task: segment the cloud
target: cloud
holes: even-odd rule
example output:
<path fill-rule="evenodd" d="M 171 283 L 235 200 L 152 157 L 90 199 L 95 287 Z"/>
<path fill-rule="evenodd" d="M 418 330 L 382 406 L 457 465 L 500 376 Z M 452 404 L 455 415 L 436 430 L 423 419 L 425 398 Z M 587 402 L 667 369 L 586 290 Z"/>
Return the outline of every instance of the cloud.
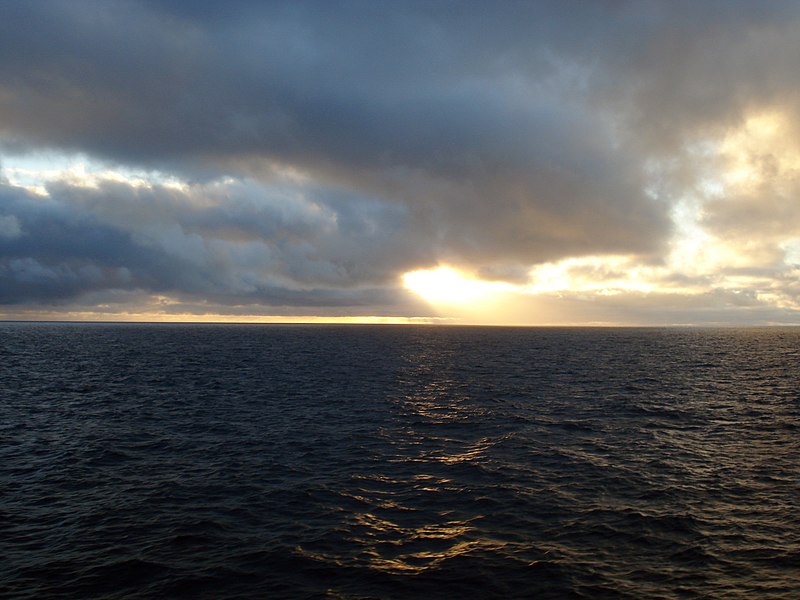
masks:
<path fill-rule="evenodd" d="M 396 305 L 388 291 L 396 286 L 394 274 L 419 260 L 410 232 L 404 230 L 406 219 L 402 209 L 334 190 L 284 186 L 266 186 L 250 181 L 229 179 L 205 184 L 188 185 L 181 189 L 157 185 L 141 185 L 109 180 L 94 181 L 92 187 L 58 182 L 48 184 L 48 196 L 43 198 L 11 185 L 0 186 L 0 200 L 8 214 L 1 221 L 8 233 L 0 237 L 0 302 L 62 302 L 99 290 L 127 290 L 209 300 L 224 306 L 239 304 L 322 306 Z"/>
<path fill-rule="evenodd" d="M 225 19 L 176 12 L 173 5 L 122 3 L 57 3 L 12 5 L 2 33 L 10 56 L 0 66 L 6 81 L 0 103 L 0 123 L 7 139 L 24 147 L 44 145 L 81 149 L 92 154 L 147 166 L 171 164 L 195 173 L 213 163 L 226 170 L 247 159 L 299 165 L 321 181 L 345 182 L 358 190 L 409 205 L 423 219 L 435 218 L 447 253 L 466 259 L 518 256 L 529 262 L 576 248 L 648 251 L 669 226 L 666 218 L 641 192 L 641 184 L 626 155 L 614 151 L 611 124 L 587 106 L 590 99 L 571 63 L 562 64 L 516 20 L 553 16 L 501 11 L 486 23 L 486 11 L 466 4 L 463 13 L 423 4 L 397 8 L 392 18 L 362 3 L 345 4 L 333 11 L 324 4 L 243 5 Z M 535 32 L 554 37 L 539 25 Z"/>
<path fill-rule="evenodd" d="M 0 6 L 0 146 L 8 157 L 41 150 L 82 154 L 116 169 L 166 173 L 179 185 L 100 177 L 92 187 L 63 177 L 46 181 L 49 198 L 35 197 L 6 180 L 0 190 L 0 272 L 3 303 L 64 302 L 104 291 L 171 295 L 186 302 L 323 307 L 368 306 L 375 311 L 410 305 L 398 282 L 405 271 L 447 263 L 520 285 L 532 268 L 578 257 L 622 256 L 640 266 L 664 268 L 651 282 L 681 281 L 726 290 L 749 277 L 753 292 L 791 298 L 792 260 L 797 246 L 796 171 L 790 144 L 766 144 L 758 130 L 758 115 L 775 114 L 782 132 L 795 132 L 800 119 L 797 28 L 800 8 L 785 2 L 548 2 L 499 4 L 409 2 L 388 6 L 365 2 L 197 2 L 54 0 L 50 2 L 7 2 Z M 597 267 L 581 277 L 620 278 Z M 749 183 L 729 179 L 736 169 L 751 172 Z"/>
<path fill-rule="evenodd" d="M 7 215 L 5 216 L 0 216 L 0 239 L 11 240 L 18 238 L 22 235 L 22 231 L 20 227 L 19 222 L 15 216 L 11 215 Z"/>

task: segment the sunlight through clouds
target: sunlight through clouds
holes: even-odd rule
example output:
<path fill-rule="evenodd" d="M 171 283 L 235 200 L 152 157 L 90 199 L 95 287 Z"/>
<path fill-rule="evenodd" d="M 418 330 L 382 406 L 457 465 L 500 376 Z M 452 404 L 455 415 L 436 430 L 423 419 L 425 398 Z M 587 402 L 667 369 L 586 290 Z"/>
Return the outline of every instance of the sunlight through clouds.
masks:
<path fill-rule="evenodd" d="M 441 266 L 435 269 L 413 271 L 405 274 L 402 279 L 405 287 L 428 302 L 435 305 L 473 305 L 490 300 L 501 294 L 518 291 L 520 287 L 505 282 L 487 281 L 472 278 L 453 268 L 445 266 Z"/>
<path fill-rule="evenodd" d="M 648 280 L 652 270 L 637 263 L 636 258 L 621 256 L 590 256 L 570 258 L 554 263 L 549 263 L 535 267 L 531 271 L 531 284 L 525 288 L 528 293 L 571 292 L 590 292 L 605 295 L 617 294 L 625 292 L 651 292 L 657 288 Z"/>
<path fill-rule="evenodd" d="M 11 184 L 25 189 L 37 195 L 48 196 L 47 185 L 53 183 L 61 183 L 76 187 L 98 189 L 103 182 L 113 182 L 120 183 L 133 187 L 151 187 L 155 185 L 184 191 L 186 184 L 174 176 L 155 171 L 147 171 L 139 169 L 133 169 L 118 165 L 104 164 L 85 155 L 46 153 L 38 154 L 8 155 L 2 157 L 2 172 Z"/>
<path fill-rule="evenodd" d="M 311 318 L 437 318 L 486 323 L 800 323 L 798 269 L 800 262 L 800 80 L 795 61 L 800 8 L 788 4 L 721 3 L 712 10 L 701 4 L 637 3 L 514 3 L 491 7 L 404 3 L 374 14 L 356 2 L 331 11 L 312 0 L 308 10 L 286 10 L 281 3 L 234 4 L 224 11 L 185 9 L 160 1 L 102 5 L 75 0 L 68 3 L 12 3 L 1 6 L 0 155 L 0 318 L 9 314 L 92 313 L 92 301 L 118 314 L 153 314 L 152 295 L 172 298 L 174 314 L 227 317 L 289 314 Z"/>

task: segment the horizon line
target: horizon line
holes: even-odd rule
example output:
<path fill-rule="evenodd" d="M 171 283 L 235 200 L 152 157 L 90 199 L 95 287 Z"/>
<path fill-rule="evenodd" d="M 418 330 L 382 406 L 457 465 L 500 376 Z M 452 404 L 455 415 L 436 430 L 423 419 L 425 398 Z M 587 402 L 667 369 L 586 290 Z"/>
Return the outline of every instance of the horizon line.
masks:
<path fill-rule="evenodd" d="M 517 328 L 562 329 L 732 329 L 799 328 L 800 324 L 785 323 L 747 324 L 725 323 L 684 323 L 662 324 L 621 324 L 605 323 L 565 324 L 467 323 L 457 322 L 421 320 L 393 321 L 389 318 L 370 321 L 340 320 L 296 320 L 276 321 L 196 320 L 107 320 L 85 319 L 14 319 L 0 318 L 0 323 L 15 324 L 77 324 L 136 325 L 272 325 L 375 326 L 413 326 L 436 327 Z"/>

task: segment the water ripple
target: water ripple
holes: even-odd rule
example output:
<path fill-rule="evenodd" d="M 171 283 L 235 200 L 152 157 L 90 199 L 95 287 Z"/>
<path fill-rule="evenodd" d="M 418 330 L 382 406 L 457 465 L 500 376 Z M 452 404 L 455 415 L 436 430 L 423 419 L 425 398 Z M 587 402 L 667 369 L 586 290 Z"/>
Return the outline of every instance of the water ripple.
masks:
<path fill-rule="evenodd" d="M 800 598 L 800 397 L 798 385 L 800 332 L 792 329 L 704 330 L 439 328 L 423 327 L 58 325 L 0 323 L 0 504 L 0 596 L 17 598 L 166 597 L 209 598 Z"/>

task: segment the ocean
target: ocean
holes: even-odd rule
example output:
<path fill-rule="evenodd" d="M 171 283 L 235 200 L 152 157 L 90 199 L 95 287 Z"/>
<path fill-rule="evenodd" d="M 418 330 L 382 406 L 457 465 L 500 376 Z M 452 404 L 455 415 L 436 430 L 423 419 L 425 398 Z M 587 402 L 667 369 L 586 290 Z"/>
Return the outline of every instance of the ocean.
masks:
<path fill-rule="evenodd" d="M 800 329 L 670 329 L 281 325 L 85 324 L 1 323 L 0 344 L 0 598 L 612 598 L 795 599 L 800 597 Z"/>

